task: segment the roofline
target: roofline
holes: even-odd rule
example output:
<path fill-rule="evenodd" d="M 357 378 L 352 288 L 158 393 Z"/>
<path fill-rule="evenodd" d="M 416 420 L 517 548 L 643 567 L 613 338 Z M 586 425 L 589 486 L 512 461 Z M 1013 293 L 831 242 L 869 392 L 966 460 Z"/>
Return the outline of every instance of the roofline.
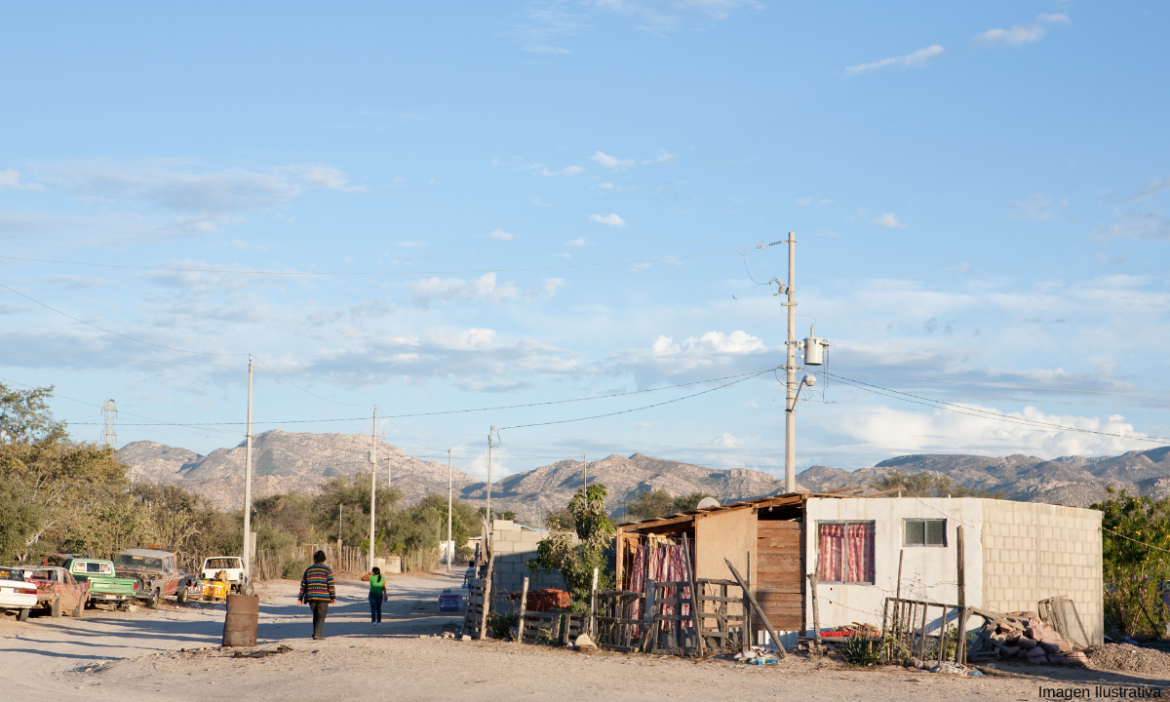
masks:
<path fill-rule="evenodd" d="M 642 520 L 619 525 L 617 530 L 621 533 L 648 528 L 692 521 L 699 516 L 725 511 L 733 511 L 751 508 L 782 506 L 801 505 L 810 497 L 820 497 L 842 499 L 852 496 L 826 493 L 784 493 L 775 495 L 705 508 L 676 513 L 662 517 Z"/>

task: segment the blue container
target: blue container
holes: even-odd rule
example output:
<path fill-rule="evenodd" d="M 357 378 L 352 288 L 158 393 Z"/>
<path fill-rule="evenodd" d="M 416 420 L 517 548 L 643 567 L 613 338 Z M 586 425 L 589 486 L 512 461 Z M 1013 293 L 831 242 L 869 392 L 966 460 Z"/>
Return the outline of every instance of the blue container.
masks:
<path fill-rule="evenodd" d="M 459 593 L 452 593 L 450 589 L 447 589 L 438 596 L 439 611 L 461 611 L 463 607 L 463 596 Z"/>

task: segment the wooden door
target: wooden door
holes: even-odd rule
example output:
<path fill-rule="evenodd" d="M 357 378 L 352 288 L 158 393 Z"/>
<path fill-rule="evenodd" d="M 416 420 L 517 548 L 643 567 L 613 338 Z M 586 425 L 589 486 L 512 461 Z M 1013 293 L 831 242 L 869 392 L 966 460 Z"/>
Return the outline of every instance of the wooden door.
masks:
<path fill-rule="evenodd" d="M 757 569 L 756 597 L 775 631 L 798 631 L 803 629 L 801 546 L 801 526 L 800 522 L 786 521 L 759 520 L 757 526 Z"/>

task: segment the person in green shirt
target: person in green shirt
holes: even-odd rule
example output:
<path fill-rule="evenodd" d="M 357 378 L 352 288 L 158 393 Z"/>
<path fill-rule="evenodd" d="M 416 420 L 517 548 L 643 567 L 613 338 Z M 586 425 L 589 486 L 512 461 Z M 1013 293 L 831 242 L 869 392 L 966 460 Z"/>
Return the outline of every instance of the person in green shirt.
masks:
<path fill-rule="evenodd" d="M 362 581 L 370 582 L 369 600 L 371 611 L 371 620 L 373 626 L 380 626 L 382 615 L 382 604 L 386 597 L 386 578 L 381 574 L 380 568 L 374 567 L 371 573 L 364 574 L 361 578 Z"/>

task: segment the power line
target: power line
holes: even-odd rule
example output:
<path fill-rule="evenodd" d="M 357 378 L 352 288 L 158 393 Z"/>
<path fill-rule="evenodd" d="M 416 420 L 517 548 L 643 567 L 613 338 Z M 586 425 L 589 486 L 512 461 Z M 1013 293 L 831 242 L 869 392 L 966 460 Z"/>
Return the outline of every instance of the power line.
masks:
<path fill-rule="evenodd" d="M 135 342 L 171 351 L 196 355 L 211 356 L 244 356 L 249 354 L 241 353 L 216 353 L 193 351 L 170 347 L 146 341 L 125 335 L 96 325 L 76 317 L 37 300 L 0 282 L 0 286 L 34 303 L 77 322 L 81 323 L 103 332 Z"/>
<path fill-rule="evenodd" d="M 362 405 L 351 403 L 344 403 L 321 396 L 306 389 L 294 383 L 258 358 L 254 359 L 270 371 L 283 380 L 294 387 L 308 394 L 331 403 L 346 406 L 357 407 Z"/>
<path fill-rule="evenodd" d="M 500 268 L 460 270 L 407 271 L 354 272 L 265 271 L 261 270 L 243 270 L 191 268 L 96 263 L 11 256 L 0 256 L 0 259 L 28 262 L 122 269 L 244 275 L 338 277 L 436 275 L 459 275 L 463 274 L 529 272 L 640 264 L 717 256 L 741 252 L 737 249 L 697 254 L 659 257 L 645 259 L 607 262 L 519 268 Z"/>
<path fill-rule="evenodd" d="M 737 380 L 712 388 L 707 389 L 693 394 L 646 406 L 592 416 L 522 425 L 518 425 L 500 428 L 496 431 L 544 426 L 590 420 L 621 415 L 653 408 L 692 398 L 734 385 L 773 371 L 775 369 L 768 369 Z"/>
<path fill-rule="evenodd" d="M 1170 550 L 1164 549 L 1145 542 L 1134 539 L 1107 528 L 1101 527 L 1103 531 L 1109 532 L 1124 539 L 1146 546 L 1155 550 L 1161 551 L 1166 553 L 1170 553 Z"/>
<path fill-rule="evenodd" d="M 1053 392 L 1085 393 L 1111 395 L 1129 395 L 1165 398 L 1167 393 L 1131 392 L 1094 390 L 1075 388 L 1066 388 L 1039 386 L 1033 386 L 1009 383 L 996 383 L 949 379 L 927 378 L 877 374 L 861 372 L 848 371 L 851 375 L 908 380 L 923 382 L 947 383 L 1030 390 L 1041 390 Z"/>
<path fill-rule="evenodd" d="M 840 381 L 857 388 L 876 394 L 951 412 L 1049 430 L 1066 431 L 1121 438 L 1129 440 L 1163 444 L 1170 443 L 1170 439 L 1159 437 L 1141 437 L 1125 434 L 1098 431 L 1034 420 L 1023 417 L 1016 417 L 989 410 L 943 402 L 854 380 L 834 373 L 830 375 Z"/>
<path fill-rule="evenodd" d="M 774 370 L 768 369 L 654 388 L 587 397 L 514 405 L 393 415 L 386 415 L 382 419 L 391 419 L 412 418 L 527 408 L 605 399 L 655 392 L 701 384 L 711 383 L 736 378 L 746 380 Z M 368 421 L 370 417 L 350 417 L 346 418 L 335 418 L 292 420 L 254 421 L 253 424 L 262 424 L 266 425 L 281 424 L 327 423 L 357 421 Z M 213 422 L 209 423 L 195 423 L 191 426 L 233 426 L 246 424 L 246 422 Z M 147 424 L 130 424 L 122 423 L 121 426 L 151 426 Z M 295 385 L 311 395 L 317 395 Z M 77 424 L 88 424 L 83 421 Z"/>

